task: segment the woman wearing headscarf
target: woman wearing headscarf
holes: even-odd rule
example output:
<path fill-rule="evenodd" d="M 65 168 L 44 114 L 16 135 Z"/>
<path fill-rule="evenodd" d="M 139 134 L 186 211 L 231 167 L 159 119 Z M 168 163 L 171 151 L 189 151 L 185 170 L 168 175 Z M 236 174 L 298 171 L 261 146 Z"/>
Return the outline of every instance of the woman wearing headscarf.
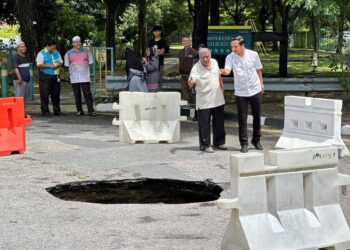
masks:
<path fill-rule="evenodd" d="M 129 91 L 134 92 L 148 92 L 147 86 L 145 81 L 146 75 L 144 68 L 141 61 L 138 57 L 136 53 L 130 49 L 126 49 L 125 55 L 126 61 L 126 67 L 127 77 L 129 84 Z"/>
<path fill-rule="evenodd" d="M 158 48 L 154 47 L 152 49 L 147 47 L 146 52 L 146 57 L 143 58 L 143 63 L 146 69 L 147 73 L 147 77 L 146 81 L 147 87 L 149 92 L 158 92 L 159 90 L 159 80 L 160 76 L 159 63 L 159 59 L 157 53 L 157 49 Z"/>

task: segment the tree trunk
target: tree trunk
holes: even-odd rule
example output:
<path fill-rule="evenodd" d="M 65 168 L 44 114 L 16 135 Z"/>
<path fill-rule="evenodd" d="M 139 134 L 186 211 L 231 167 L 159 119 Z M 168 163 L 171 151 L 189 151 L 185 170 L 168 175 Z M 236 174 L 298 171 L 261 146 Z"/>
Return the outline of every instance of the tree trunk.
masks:
<path fill-rule="evenodd" d="M 261 3 L 261 7 L 259 13 L 260 28 L 262 32 L 265 32 L 266 30 L 266 23 L 269 17 L 269 0 L 262 0 Z"/>
<path fill-rule="evenodd" d="M 344 26 L 343 24 L 339 24 L 338 29 L 338 39 L 336 53 L 341 54 L 342 52 L 342 50 L 344 42 L 344 37 L 343 39 L 344 33 Z"/>
<path fill-rule="evenodd" d="M 192 35 L 193 45 L 195 47 L 200 43 L 202 43 L 207 44 L 208 24 L 209 4 L 209 0 L 195 0 L 195 3 L 193 16 L 194 22 Z"/>
<path fill-rule="evenodd" d="M 277 26 L 276 22 L 277 16 L 276 8 L 276 4 L 275 0 L 272 0 L 272 22 L 273 32 L 277 32 Z M 273 44 L 272 51 L 278 51 L 278 48 L 277 41 L 273 41 Z"/>
<path fill-rule="evenodd" d="M 210 25 L 220 25 L 220 13 L 219 9 L 220 5 L 220 0 L 211 0 L 210 3 Z"/>
<path fill-rule="evenodd" d="M 340 54 L 341 52 L 342 54 L 342 50 L 344 43 L 344 38 L 343 40 L 345 26 L 346 20 L 347 22 L 345 11 L 347 11 L 347 8 L 346 8 L 349 3 L 349 1 L 344 1 L 344 0 L 342 1 L 337 1 L 340 11 L 338 18 L 338 39 L 336 53 Z"/>
<path fill-rule="evenodd" d="M 115 51 L 115 33 L 116 29 L 115 28 L 116 20 L 116 16 L 118 8 L 119 5 L 117 1 L 109 0 L 105 0 L 106 10 L 106 47 L 112 47 Z M 114 52 L 114 58 L 115 56 L 116 52 L 115 54 Z"/>
<path fill-rule="evenodd" d="M 41 37 L 39 34 L 38 28 L 42 26 L 39 24 L 37 8 L 36 9 L 37 4 L 35 0 L 16 0 L 17 15 L 20 28 L 21 38 L 25 43 L 27 47 L 27 54 L 31 62 L 34 62 L 37 54 L 40 50 L 42 45 L 41 42 Z"/>
<path fill-rule="evenodd" d="M 282 32 L 287 32 L 288 34 L 288 30 L 289 16 L 289 12 L 286 10 L 283 11 L 285 12 L 281 12 L 281 28 Z"/>
<path fill-rule="evenodd" d="M 291 5 L 287 5 L 283 0 L 277 0 L 276 3 L 277 6 L 280 13 L 281 19 L 281 28 L 282 32 L 288 32 L 288 30 L 289 14 L 291 7 Z"/>
<path fill-rule="evenodd" d="M 146 38 L 147 30 L 146 20 L 147 8 L 147 4 L 146 0 L 139 0 L 138 2 L 139 6 L 138 19 L 138 33 L 137 50 L 140 56 L 141 57 L 145 55 L 145 52 L 147 44 Z"/>
<path fill-rule="evenodd" d="M 320 37 L 319 20 L 312 14 L 311 18 L 312 24 L 312 28 L 313 40 L 313 47 L 315 52 L 317 52 L 319 50 L 320 38 Z"/>
<path fill-rule="evenodd" d="M 239 6 L 240 8 L 240 0 L 235 0 L 235 12 L 234 19 L 235 25 L 240 25 L 241 19 L 240 10 Z"/>

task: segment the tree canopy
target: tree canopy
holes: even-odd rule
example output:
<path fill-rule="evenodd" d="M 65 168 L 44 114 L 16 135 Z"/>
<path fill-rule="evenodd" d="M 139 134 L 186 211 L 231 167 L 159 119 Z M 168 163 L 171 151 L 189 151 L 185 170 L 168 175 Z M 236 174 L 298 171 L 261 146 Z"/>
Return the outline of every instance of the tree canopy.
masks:
<path fill-rule="evenodd" d="M 22 39 L 27 43 L 30 53 L 34 56 L 44 45 L 47 40 L 54 39 L 58 41 L 61 50 L 65 50 L 70 44 L 71 37 L 78 34 L 85 40 L 96 46 L 103 46 L 114 47 L 121 51 L 126 47 L 133 47 L 142 53 L 146 45 L 147 40 L 152 38 L 152 25 L 161 25 L 163 29 L 162 36 L 170 43 L 179 42 L 182 36 L 191 34 L 193 39 L 193 46 L 200 42 L 206 42 L 207 30 L 207 25 L 244 25 L 248 19 L 253 19 L 259 31 L 278 31 L 292 33 L 306 30 L 312 32 L 314 49 L 318 50 L 320 46 L 320 36 L 325 34 L 336 39 L 338 52 L 344 45 L 343 35 L 345 30 L 349 29 L 350 9 L 350 0 L 153 0 L 88 0 L 84 1 L 72 0 L 1 0 L 0 5 L 0 23 L 19 24 Z"/>

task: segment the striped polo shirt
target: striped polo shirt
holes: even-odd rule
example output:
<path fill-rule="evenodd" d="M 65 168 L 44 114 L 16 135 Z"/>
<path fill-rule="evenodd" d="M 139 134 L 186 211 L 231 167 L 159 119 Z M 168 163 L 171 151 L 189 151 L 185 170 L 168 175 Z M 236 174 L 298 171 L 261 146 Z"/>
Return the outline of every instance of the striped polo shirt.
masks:
<path fill-rule="evenodd" d="M 65 55 L 64 59 L 66 68 L 67 67 L 69 67 L 70 77 L 70 81 L 72 84 L 77 83 L 81 83 L 90 82 L 90 69 L 89 64 L 93 64 L 93 60 L 91 55 L 89 51 L 85 48 L 81 48 L 80 50 L 76 50 L 75 48 L 70 49 Z"/>

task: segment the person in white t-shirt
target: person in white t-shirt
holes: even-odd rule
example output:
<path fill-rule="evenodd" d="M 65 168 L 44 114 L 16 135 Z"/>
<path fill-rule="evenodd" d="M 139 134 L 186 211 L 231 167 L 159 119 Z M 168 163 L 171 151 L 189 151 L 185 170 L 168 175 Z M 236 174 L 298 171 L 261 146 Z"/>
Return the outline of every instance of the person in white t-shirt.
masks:
<path fill-rule="evenodd" d="M 225 65 L 225 69 L 221 69 L 221 75 L 229 75 L 232 69 L 234 77 L 235 94 L 238 112 L 239 132 L 239 138 L 241 146 L 241 153 L 248 153 L 248 143 L 247 124 L 248 106 L 250 103 L 253 119 L 253 137 L 251 142 L 257 150 L 262 150 L 263 148 L 260 142 L 261 132 L 261 102 L 264 89 L 262 71 L 262 66 L 257 52 L 245 48 L 243 37 L 239 36 L 231 39 L 231 46 L 232 52 L 226 58 Z"/>
<path fill-rule="evenodd" d="M 217 61 L 215 59 L 211 59 L 211 54 L 210 50 L 206 48 L 202 48 L 199 52 L 199 61 L 192 68 L 188 82 L 190 88 L 196 86 L 196 107 L 198 119 L 198 124 L 200 148 L 203 152 L 213 153 L 214 151 L 211 145 L 210 132 L 210 122 L 212 119 L 213 133 L 213 146 L 219 149 L 224 150 L 228 149 L 224 146 L 225 142 L 225 138 L 226 134 L 224 126 L 224 106 L 225 102 L 223 92 L 223 83 Z"/>

